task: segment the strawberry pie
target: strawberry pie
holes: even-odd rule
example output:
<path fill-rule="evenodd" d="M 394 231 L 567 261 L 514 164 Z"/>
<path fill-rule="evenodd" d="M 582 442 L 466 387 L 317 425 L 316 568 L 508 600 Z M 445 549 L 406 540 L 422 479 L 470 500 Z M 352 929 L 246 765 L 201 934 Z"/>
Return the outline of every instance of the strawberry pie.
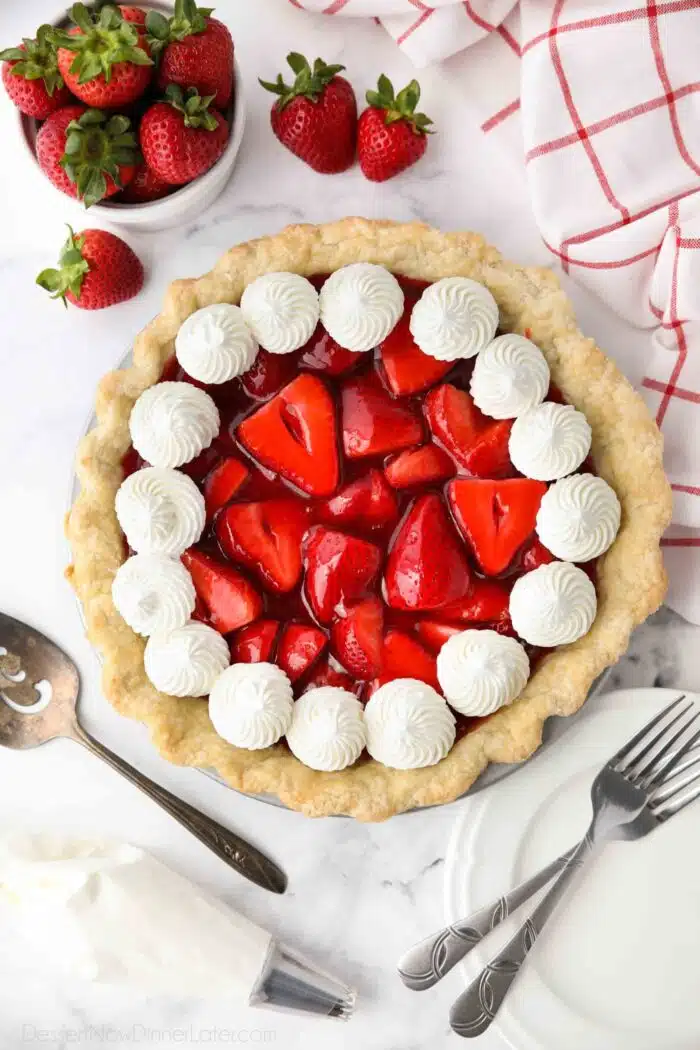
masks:
<path fill-rule="evenodd" d="M 104 654 L 104 689 L 117 710 L 148 723 L 161 754 L 178 763 L 213 767 L 237 789 L 277 794 L 286 804 L 312 815 L 342 813 L 373 821 L 411 807 L 452 800 L 470 786 L 489 761 L 518 762 L 536 749 L 547 716 L 572 713 L 582 704 L 593 679 L 625 650 L 631 630 L 661 603 L 666 583 L 658 544 L 670 516 L 670 493 L 662 468 L 661 437 L 639 398 L 608 358 L 577 330 L 571 306 L 550 271 L 515 267 L 474 234 L 447 234 L 422 226 L 350 219 L 326 226 L 300 226 L 230 250 L 208 276 L 171 285 L 162 313 L 136 339 L 132 367 L 104 377 L 97 399 L 98 424 L 81 445 L 78 468 L 82 489 L 67 522 L 75 560 L 68 573 L 84 605 L 91 638 Z"/>

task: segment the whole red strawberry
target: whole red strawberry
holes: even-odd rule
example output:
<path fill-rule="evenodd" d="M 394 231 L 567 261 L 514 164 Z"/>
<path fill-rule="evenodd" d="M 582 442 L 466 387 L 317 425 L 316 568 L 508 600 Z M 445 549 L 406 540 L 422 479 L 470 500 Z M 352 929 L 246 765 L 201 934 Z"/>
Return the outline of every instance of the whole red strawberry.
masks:
<path fill-rule="evenodd" d="M 3 63 L 2 78 L 7 93 L 14 104 L 22 113 L 40 120 L 69 102 L 71 97 L 58 70 L 56 46 L 53 37 L 53 27 L 43 24 L 37 31 L 35 39 L 25 38 L 20 46 L 0 51 L 0 59 Z"/>
<path fill-rule="evenodd" d="M 59 260 L 59 269 L 46 269 L 39 274 L 36 280 L 39 285 L 52 293 L 52 298 L 61 298 L 82 309 L 91 310 L 101 309 L 128 300 L 137 294 L 143 285 L 144 273 L 142 264 L 134 252 L 123 240 L 111 233 L 101 230 L 89 229 L 75 235 L 69 226 L 69 236 L 63 247 Z"/>
<path fill-rule="evenodd" d="M 290 87 L 285 84 L 280 73 L 275 83 L 259 80 L 264 88 L 280 96 L 272 107 L 271 122 L 274 133 L 283 145 L 317 171 L 323 173 L 337 173 L 345 170 L 353 164 L 355 156 L 357 125 L 357 111 L 355 95 L 349 82 L 337 74 L 346 67 L 339 65 L 326 65 L 322 59 L 317 58 L 312 69 L 304 56 L 292 52 L 286 59 L 296 76 L 294 84 Z"/>
<path fill-rule="evenodd" d="M 209 109 L 212 97 L 201 98 L 193 88 L 185 96 L 178 85 L 169 85 L 166 91 L 166 101 L 156 103 L 147 110 L 142 119 L 139 134 L 141 148 L 146 165 L 164 182 L 175 185 L 187 183 L 201 175 L 214 165 L 225 149 L 229 131 L 227 121 L 218 111 Z"/>
<path fill-rule="evenodd" d="M 103 108 L 117 108 L 129 105 L 145 93 L 151 81 L 153 63 L 143 29 L 135 19 L 133 9 L 128 20 L 117 7 L 108 4 L 98 12 L 91 12 L 81 3 L 75 3 L 69 12 L 76 26 L 68 31 L 56 31 L 55 37 L 59 45 L 58 66 L 67 86 L 76 97 L 91 106 Z"/>
<path fill-rule="evenodd" d="M 162 198 L 173 190 L 173 186 L 159 178 L 145 163 L 141 163 L 137 167 L 133 178 L 123 190 L 119 199 L 125 203 L 144 203 Z"/>
<path fill-rule="evenodd" d="M 219 109 L 225 110 L 232 98 L 234 79 L 234 44 L 228 28 L 221 22 L 210 17 L 211 9 L 198 8 L 195 0 L 176 0 L 173 17 L 167 19 L 159 12 L 149 12 L 147 19 L 148 39 L 153 53 L 160 55 L 157 79 L 158 87 L 163 91 L 170 83 L 179 85 L 184 89 L 194 86 L 200 96 L 213 96 L 213 103 Z"/>
<path fill-rule="evenodd" d="M 36 143 L 36 158 L 42 170 L 57 188 L 68 195 L 82 200 L 87 207 L 121 190 L 134 176 L 137 151 L 136 137 L 132 131 L 129 119 L 121 115 L 108 115 L 81 105 L 72 105 L 63 108 L 50 115 L 38 132 Z"/>
<path fill-rule="evenodd" d="M 420 96 L 420 87 L 417 81 L 413 80 L 395 96 L 393 86 L 385 75 L 378 78 L 378 91 L 368 91 L 366 97 L 369 107 L 361 114 L 358 127 L 358 152 L 361 169 L 367 178 L 376 182 L 384 181 L 400 173 L 417 161 L 426 152 L 428 127 L 433 121 L 424 114 L 415 112 Z"/>
<path fill-rule="evenodd" d="M 140 25 L 146 25 L 146 12 L 138 7 L 119 5 L 119 10 L 124 20 Z"/>

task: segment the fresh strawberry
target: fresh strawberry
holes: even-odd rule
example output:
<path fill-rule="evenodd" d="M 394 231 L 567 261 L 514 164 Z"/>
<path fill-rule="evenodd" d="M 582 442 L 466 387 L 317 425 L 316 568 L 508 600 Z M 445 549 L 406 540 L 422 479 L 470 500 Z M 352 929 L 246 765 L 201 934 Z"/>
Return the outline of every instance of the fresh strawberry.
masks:
<path fill-rule="evenodd" d="M 232 636 L 229 643 L 232 663 L 245 663 L 272 662 L 276 641 L 280 626 L 279 621 L 260 619 L 236 631 Z"/>
<path fill-rule="evenodd" d="M 306 572 L 305 579 L 305 593 L 315 617 L 322 623 L 329 623 L 343 608 L 361 597 L 376 577 L 381 564 L 382 556 L 380 549 L 373 544 L 354 536 L 322 526 L 315 526 L 307 535 L 304 558 Z"/>
<path fill-rule="evenodd" d="M 382 677 L 389 679 L 402 678 L 418 679 L 438 690 L 439 686 L 437 678 L 435 657 L 429 652 L 414 638 L 400 630 L 390 629 L 385 636 L 382 653 Z"/>
<path fill-rule="evenodd" d="M 76 235 L 69 226 L 69 236 L 62 249 L 59 260 L 59 269 L 45 269 L 37 276 L 36 283 L 52 293 L 52 298 L 60 298 L 82 309 L 89 310 L 101 309 L 128 300 L 137 294 L 143 285 L 144 273 L 142 264 L 131 248 L 117 236 L 104 230 L 88 229 Z"/>
<path fill-rule="evenodd" d="M 231 101 L 234 83 L 234 46 L 230 32 L 222 22 L 210 17 L 211 9 L 198 8 L 195 0 L 176 0 L 173 16 L 169 19 L 154 11 L 149 12 L 146 22 L 152 51 L 159 56 L 157 86 L 162 90 L 172 83 L 184 88 L 194 87 L 201 96 L 213 96 L 214 105 L 223 111 Z"/>
<path fill-rule="evenodd" d="M 519 560 L 521 569 L 525 572 L 531 571 L 543 565 L 549 564 L 556 560 L 555 556 L 542 544 L 538 538 L 534 538 L 531 543 L 526 546 L 521 555 Z"/>
<path fill-rule="evenodd" d="M 465 597 L 442 607 L 437 614 L 439 618 L 456 623 L 494 623 L 508 619 L 509 611 L 510 589 L 504 582 L 498 580 L 475 578 L 471 588 Z"/>
<path fill-rule="evenodd" d="M 218 510 L 230 503 L 250 475 L 249 471 L 236 457 L 227 457 L 218 463 L 214 470 L 207 476 L 204 488 L 204 495 L 208 522 L 213 519 Z"/>
<path fill-rule="evenodd" d="M 379 182 L 389 179 L 403 171 L 413 164 L 424 154 L 427 144 L 428 126 L 434 122 L 424 114 L 415 112 L 420 98 L 420 86 L 415 79 L 395 95 L 393 86 L 387 77 L 383 75 L 378 80 L 377 90 L 365 93 L 368 107 L 360 116 L 358 127 L 358 155 L 363 174 L 372 181 Z"/>
<path fill-rule="evenodd" d="M 461 598 L 469 591 L 470 573 L 464 551 L 438 494 L 428 494 L 418 498 L 411 506 L 398 531 L 389 554 L 385 575 L 387 602 L 394 608 L 407 610 L 434 609 Z"/>
<path fill-rule="evenodd" d="M 339 475 L 335 415 L 332 397 L 322 380 L 312 375 L 301 374 L 272 400 L 260 408 L 238 426 L 237 435 L 244 446 L 257 460 L 311 495 L 323 497 L 331 495 L 337 486 Z"/>
<path fill-rule="evenodd" d="M 35 39 L 25 38 L 22 44 L 17 47 L 0 51 L 0 59 L 3 63 L 2 78 L 4 86 L 10 99 L 21 112 L 42 121 L 56 110 L 70 103 L 71 96 L 58 69 L 56 47 L 53 37 L 54 29 L 45 23 L 37 30 Z"/>
<path fill-rule="evenodd" d="M 353 678 L 337 667 L 337 662 L 330 656 L 328 659 L 322 659 L 313 669 L 305 685 L 304 692 L 309 690 L 326 686 L 331 686 L 345 689 L 357 695 L 362 689 L 362 683 Z"/>
<path fill-rule="evenodd" d="M 375 597 L 370 597 L 348 608 L 344 617 L 337 620 L 332 627 L 331 642 L 333 653 L 347 671 L 359 679 L 368 680 L 379 674 L 382 667 L 382 642 L 383 610 L 381 601 Z"/>
<path fill-rule="evenodd" d="M 347 350 L 334 341 L 326 331 L 319 325 L 314 335 L 304 348 L 300 358 L 299 364 L 309 370 L 322 372 L 332 375 L 342 374 L 356 367 L 364 355 Z"/>
<path fill-rule="evenodd" d="M 351 167 L 355 158 L 357 126 L 357 109 L 355 96 L 349 81 L 337 75 L 346 68 L 341 65 L 328 65 L 317 57 L 312 70 L 304 56 L 291 52 L 286 59 L 296 77 L 293 86 L 286 85 L 280 73 L 274 83 L 260 80 L 262 87 L 279 96 L 271 109 L 271 123 L 273 132 L 282 144 L 316 171 L 322 173 L 337 173 Z"/>
<path fill-rule="evenodd" d="M 418 636 L 424 644 L 429 650 L 437 655 L 445 642 L 451 637 L 461 632 L 466 628 L 462 625 L 450 624 L 431 620 L 418 621 L 416 628 Z"/>
<path fill-rule="evenodd" d="M 140 8 L 132 6 L 118 5 L 122 17 L 125 21 L 144 26 L 146 25 L 146 12 Z"/>
<path fill-rule="evenodd" d="M 397 498 L 380 470 L 375 467 L 359 478 L 343 486 L 335 496 L 320 508 L 320 515 L 324 520 L 350 526 L 354 525 L 366 528 L 384 527 L 392 524 L 397 520 L 399 511 Z"/>
<path fill-rule="evenodd" d="M 455 474 L 455 466 L 447 453 L 436 445 L 430 443 L 419 448 L 405 450 L 389 461 L 385 467 L 386 478 L 395 489 L 402 489 L 446 480 Z"/>
<path fill-rule="evenodd" d="M 292 683 L 301 678 L 318 659 L 327 645 L 327 638 L 324 632 L 310 624 L 289 623 L 283 630 L 278 647 L 277 662 L 280 668 L 285 672 Z"/>
<path fill-rule="evenodd" d="M 126 20 L 117 7 L 110 5 L 102 7 L 101 11 L 89 10 L 83 3 L 74 3 L 70 10 L 70 16 L 75 25 L 73 29 L 53 31 L 58 46 L 58 66 L 66 85 L 75 96 L 91 107 L 110 109 L 128 106 L 144 94 L 151 81 L 153 63 L 142 27 L 133 19 Z"/>
<path fill-rule="evenodd" d="M 279 593 L 286 593 L 295 586 L 301 574 L 302 564 L 301 541 L 307 526 L 307 506 L 299 500 L 291 497 L 286 499 L 231 504 L 217 517 L 216 532 L 221 548 L 230 558 L 254 571 L 266 586 Z"/>
<path fill-rule="evenodd" d="M 59 190 L 72 197 L 80 199 L 87 207 L 118 192 L 134 177 L 137 152 L 136 136 L 130 130 L 130 119 L 121 115 L 108 116 L 97 110 L 87 110 L 83 105 L 70 105 L 53 112 L 40 128 L 36 140 L 36 157 L 42 171 Z"/>
<path fill-rule="evenodd" d="M 547 483 L 521 478 L 496 481 L 477 479 L 457 479 L 448 484 L 448 497 L 456 523 L 470 546 L 480 567 L 486 575 L 494 576 L 505 571 L 519 549 L 534 532 L 536 517 L 542 497 L 547 490 Z"/>
<path fill-rule="evenodd" d="M 397 324 L 379 347 L 383 368 L 388 383 L 393 393 L 398 396 L 411 395 L 427 389 L 444 376 L 452 368 L 454 363 L 440 361 L 423 353 L 414 341 L 409 329 L 410 317 L 410 309 L 407 309 Z"/>
<path fill-rule="evenodd" d="M 212 96 L 199 97 L 195 89 L 188 89 L 185 96 L 179 86 L 170 84 L 166 90 L 166 100 L 155 104 L 148 108 L 142 118 L 139 131 L 139 140 L 145 163 L 164 182 L 175 185 L 185 184 L 203 174 L 213 166 L 225 150 L 229 132 L 228 122 L 218 111 L 209 109 Z"/>
<path fill-rule="evenodd" d="M 383 386 L 377 375 L 373 372 L 348 380 L 343 385 L 341 392 L 343 446 L 347 457 L 353 459 L 369 456 L 379 456 L 411 446 L 421 444 L 423 440 L 423 428 L 420 418 L 414 409 L 393 399 Z"/>
<path fill-rule="evenodd" d="M 161 179 L 143 163 L 139 163 L 136 168 L 133 178 L 123 190 L 119 199 L 125 203 L 144 203 L 161 198 L 172 192 L 173 187 Z"/>
<path fill-rule="evenodd" d="M 249 581 L 232 567 L 219 562 L 207 555 L 193 548 L 183 553 L 182 560 L 191 575 L 197 593 L 206 607 L 211 625 L 222 634 L 228 633 L 256 620 L 262 612 L 263 604 L 261 597 Z"/>
<path fill-rule="evenodd" d="M 251 398 L 265 400 L 278 392 L 295 378 L 298 372 L 298 365 L 295 354 L 274 354 L 260 348 L 252 366 L 241 378 L 241 382 L 245 390 Z"/>
<path fill-rule="evenodd" d="M 425 412 L 433 435 L 470 474 L 480 477 L 499 477 L 514 474 L 508 451 L 508 441 L 513 420 L 495 422 L 487 418 L 478 410 L 469 394 L 449 384 L 444 384 L 430 392 L 425 399 Z"/>

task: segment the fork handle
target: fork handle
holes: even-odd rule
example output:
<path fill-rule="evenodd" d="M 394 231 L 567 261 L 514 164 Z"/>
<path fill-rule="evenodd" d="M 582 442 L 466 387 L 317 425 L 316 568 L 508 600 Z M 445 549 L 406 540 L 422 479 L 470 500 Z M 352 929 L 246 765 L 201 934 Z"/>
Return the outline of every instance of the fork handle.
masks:
<path fill-rule="evenodd" d="M 593 842 L 590 830 L 570 855 L 559 876 L 529 917 L 505 946 L 486 966 L 478 976 L 455 1001 L 450 1012 L 450 1025 L 455 1033 L 466 1038 L 472 1038 L 481 1034 L 488 1028 L 499 1009 L 513 981 L 547 921 L 577 873 L 591 853 Z"/>
<path fill-rule="evenodd" d="M 158 804 L 230 867 L 257 885 L 276 893 L 284 893 L 287 883 L 285 873 L 257 848 L 151 780 L 94 738 L 80 724 L 76 723 L 71 727 L 70 738 L 83 745 L 93 754 L 105 761 Z"/>
<path fill-rule="evenodd" d="M 428 990 L 439 981 L 493 930 L 554 877 L 574 854 L 575 846 L 530 878 L 524 881 L 507 893 L 464 919 L 449 925 L 434 933 L 412 947 L 399 959 L 398 972 L 405 986 L 415 991 Z"/>

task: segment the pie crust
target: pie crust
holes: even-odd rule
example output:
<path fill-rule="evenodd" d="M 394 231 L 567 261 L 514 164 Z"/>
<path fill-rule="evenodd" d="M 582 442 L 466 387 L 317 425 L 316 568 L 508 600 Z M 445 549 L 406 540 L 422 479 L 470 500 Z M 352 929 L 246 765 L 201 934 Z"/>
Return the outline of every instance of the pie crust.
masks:
<path fill-rule="evenodd" d="M 99 385 L 96 404 L 97 424 L 78 446 L 77 473 L 82 487 L 65 525 L 74 559 L 66 574 L 84 606 L 89 638 L 103 656 L 103 689 L 116 711 L 147 724 L 158 752 L 173 763 L 215 769 L 230 785 L 246 792 L 275 794 L 288 806 L 311 816 L 343 814 L 374 822 L 410 808 L 448 802 L 465 792 L 489 762 L 518 762 L 538 748 L 547 716 L 571 714 L 581 706 L 594 679 L 626 650 L 631 631 L 661 604 L 667 586 L 659 540 L 670 520 L 671 492 L 662 467 L 662 438 L 639 395 L 608 357 L 577 328 L 572 307 L 551 270 L 510 264 L 479 235 L 467 232 L 444 233 L 423 224 L 349 218 L 325 225 L 293 225 L 280 233 L 233 247 L 204 277 L 175 281 L 168 290 L 162 311 L 135 339 L 132 367 L 106 375 Z M 597 472 L 613 486 L 622 504 L 622 525 L 613 546 L 597 563 L 598 615 L 590 632 L 574 644 L 561 647 L 542 660 L 519 698 L 461 738 L 444 760 L 432 767 L 398 772 L 369 759 L 340 772 L 322 773 L 303 766 L 281 743 L 261 751 L 238 750 L 215 734 L 202 699 L 171 697 L 158 692 L 147 679 L 143 662 L 144 640 L 133 633 L 116 611 L 111 598 L 112 577 L 126 556 L 125 542 L 115 515 L 114 498 L 122 479 L 122 458 L 130 446 L 129 415 L 137 396 L 159 380 L 181 323 L 196 309 L 218 302 L 238 303 L 246 284 L 268 271 L 293 271 L 307 276 L 330 272 L 357 260 L 377 263 L 407 277 L 431 281 L 458 274 L 484 282 L 498 302 L 503 328 L 527 335 L 545 352 L 553 380 L 569 402 L 584 412 L 593 430 L 592 456 Z"/>

